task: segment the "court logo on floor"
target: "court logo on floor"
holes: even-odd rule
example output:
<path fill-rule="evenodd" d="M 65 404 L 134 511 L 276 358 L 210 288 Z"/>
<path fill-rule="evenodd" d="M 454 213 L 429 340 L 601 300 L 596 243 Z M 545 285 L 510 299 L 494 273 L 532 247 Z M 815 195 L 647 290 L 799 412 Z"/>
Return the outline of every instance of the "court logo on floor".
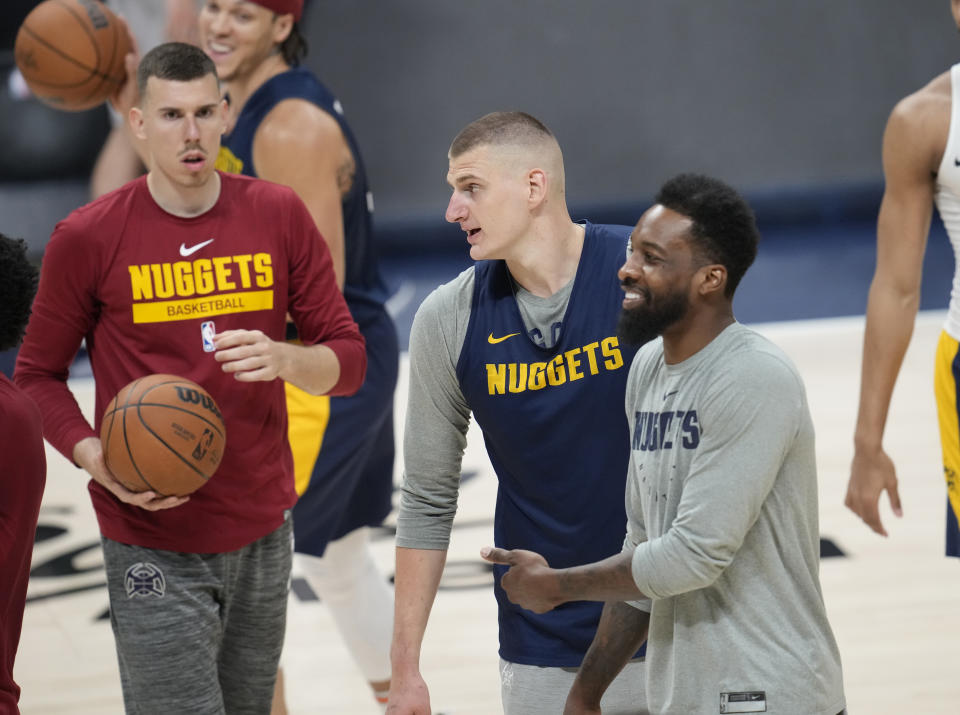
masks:
<path fill-rule="evenodd" d="M 161 570 L 155 564 L 139 562 L 127 568 L 124 579 L 124 587 L 128 598 L 156 596 L 163 597 L 165 593 L 165 579 Z"/>

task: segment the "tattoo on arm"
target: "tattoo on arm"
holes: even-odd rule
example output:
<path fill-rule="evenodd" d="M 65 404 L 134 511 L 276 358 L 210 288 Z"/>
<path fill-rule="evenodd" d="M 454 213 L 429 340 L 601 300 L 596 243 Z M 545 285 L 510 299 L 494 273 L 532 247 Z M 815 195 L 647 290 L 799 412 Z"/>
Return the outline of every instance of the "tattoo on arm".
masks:
<path fill-rule="evenodd" d="M 351 157 L 339 166 L 336 173 L 336 178 L 341 197 L 346 195 L 352 187 L 356 172 L 356 165 L 354 161 Z"/>

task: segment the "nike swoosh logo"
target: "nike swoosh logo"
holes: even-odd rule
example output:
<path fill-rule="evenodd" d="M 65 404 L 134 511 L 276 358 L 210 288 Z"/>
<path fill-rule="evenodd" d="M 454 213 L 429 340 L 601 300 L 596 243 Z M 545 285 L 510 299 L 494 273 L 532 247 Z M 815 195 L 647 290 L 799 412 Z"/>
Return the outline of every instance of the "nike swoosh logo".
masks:
<path fill-rule="evenodd" d="M 521 333 L 513 333 L 497 338 L 494 337 L 492 332 L 488 337 L 488 343 L 493 344 L 497 344 L 517 335 Z"/>
<path fill-rule="evenodd" d="M 955 166 L 960 166 L 960 158 L 955 158 Z"/>
<path fill-rule="evenodd" d="M 673 390 L 673 391 L 665 393 L 663 397 L 664 401 L 665 400 L 669 397 L 678 393 L 678 390 Z"/>
<path fill-rule="evenodd" d="M 212 238 L 188 248 L 182 242 L 179 250 L 181 257 L 187 257 L 206 246 L 212 243 L 215 239 Z"/>

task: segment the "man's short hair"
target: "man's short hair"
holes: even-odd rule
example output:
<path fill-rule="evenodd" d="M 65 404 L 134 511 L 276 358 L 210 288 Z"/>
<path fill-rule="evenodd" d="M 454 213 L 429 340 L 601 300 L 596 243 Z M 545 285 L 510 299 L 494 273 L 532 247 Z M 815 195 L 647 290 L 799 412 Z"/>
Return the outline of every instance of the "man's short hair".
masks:
<path fill-rule="evenodd" d="M 37 289 L 38 273 L 36 268 L 28 259 L 26 253 L 26 244 L 23 239 L 13 239 L 0 233 L 0 351 L 16 347 L 21 340 L 30 315 L 32 302 Z"/>
<path fill-rule="evenodd" d="M 722 264 L 727 270 L 726 297 L 732 298 L 741 278 L 755 259 L 760 236 L 753 211 L 743 197 L 734 189 L 718 179 L 698 174 L 686 173 L 675 176 L 664 183 L 655 198 L 655 202 L 692 220 L 691 232 L 695 245 L 707 263 Z"/>
<path fill-rule="evenodd" d="M 457 157 L 479 146 L 486 145 L 520 145 L 524 146 L 549 140 L 556 142 L 554 135 L 542 122 L 529 114 L 517 111 L 507 111 L 490 113 L 470 123 L 454 138 L 449 151 L 449 157 Z"/>
<path fill-rule="evenodd" d="M 204 51 L 193 45 L 177 42 L 168 42 L 156 46 L 141 59 L 137 73 L 137 83 L 141 99 L 145 96 L 147 82 L 151 76 L 159 79 L 186 82 L 201 78 L 212 74 L 220 86 L 215 65 Z"/>

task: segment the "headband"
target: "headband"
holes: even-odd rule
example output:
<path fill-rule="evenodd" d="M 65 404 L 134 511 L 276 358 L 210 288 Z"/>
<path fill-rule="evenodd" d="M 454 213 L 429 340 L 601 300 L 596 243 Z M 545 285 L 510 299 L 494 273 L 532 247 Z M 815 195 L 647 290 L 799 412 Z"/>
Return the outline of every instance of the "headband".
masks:
<path fill-rule="evenodd" d="M 295 22 L 301 19 L 303 7 L 303 0 L 250 0 L 253 2 L 281 15 L 286 14 L 293 14 Z"/>

